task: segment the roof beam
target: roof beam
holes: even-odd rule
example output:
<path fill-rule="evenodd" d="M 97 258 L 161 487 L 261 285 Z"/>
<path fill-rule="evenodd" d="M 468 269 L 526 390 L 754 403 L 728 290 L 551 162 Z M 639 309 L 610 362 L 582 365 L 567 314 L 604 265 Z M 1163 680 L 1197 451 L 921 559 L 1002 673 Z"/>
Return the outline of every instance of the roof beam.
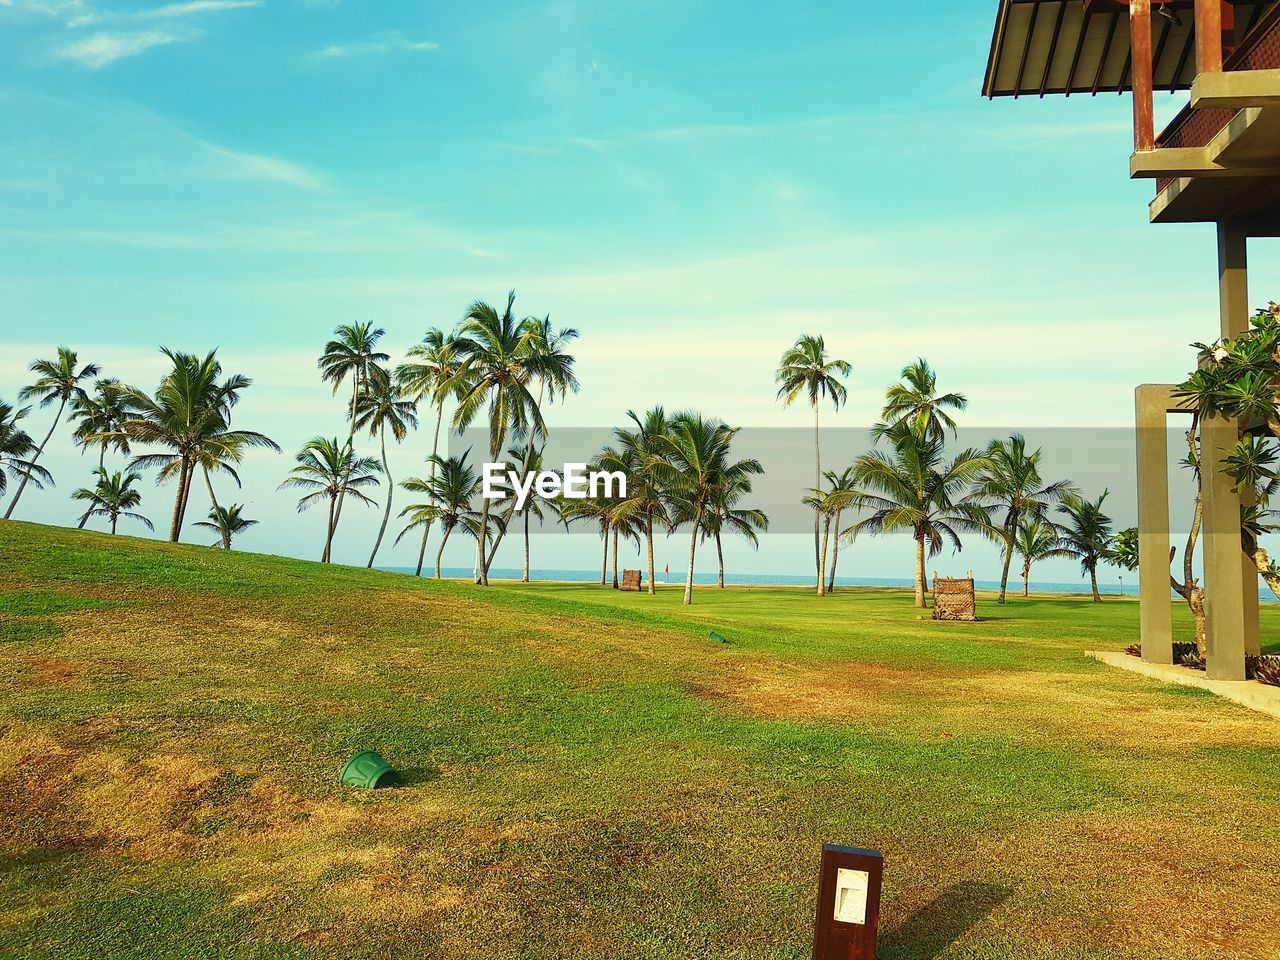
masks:
<path fill-rule="evenodd" d="M 1096 96 L 1099 90 L 1103 75 L 1117 29 L 1120 13 L 1117 11 L 1112 14 L 1103 49 L 1092 86 L 1091 93 Z"/>
<path fill-rule="evenodd" d="M 1063 0 L 1059 4 L 1058 13 L 1053 30 L 1049 50 L 1045 59 L 1045 65 L 1039 90 L 1039 98 L 1044 98 L 1047 89 L 1051 71 L 1054 61 L 1053 52 L 1057 47 L 1066 13 L 1068 3 Z"/>
<path fill-rule="evenodd" d="M 1036 0 L 1032 8 L 1030 18 L 1014 88 L 1016 98 L 1022 88 L 1023 82 L 1038 18 L 1041 7 L 1041 3 Z"/>
<path fill-rule="evenodd" d="M 1074 85 L 1077 71 L 1093 16 L 1093 11 L 1086 8 L 1084 13 L 1080 32 L 1065 85 L 1066 89 L 1066 95 L 1069 96 Z"/>

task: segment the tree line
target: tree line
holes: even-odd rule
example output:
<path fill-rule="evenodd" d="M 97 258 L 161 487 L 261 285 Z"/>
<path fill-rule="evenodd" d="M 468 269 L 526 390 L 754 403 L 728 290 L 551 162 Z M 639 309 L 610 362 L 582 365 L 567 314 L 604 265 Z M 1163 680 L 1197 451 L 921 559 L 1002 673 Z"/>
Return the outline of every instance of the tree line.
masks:
<path fill-rule="evenodd" d="M 628 479 L 625 498 L 531 499 L 518 511 L 513 498 L 495 501 L 480 496 L 481 478 L 470 451 L 447 457 L 439 447 L 448 405 L 450 431 L 485 424 L 488 462 L 506 462 L 525 475 L 542 472 L 550 408 L 579 389 L 571 347 L 579 331 L 553 326 L 550 317 L 518 317 L 513 291 L 501 309 L 477 300 L 452 330 L 432 329 L 394 367 L 381 345 L 386 332 L 368 321 L 339 325 L 317 359 L 318 373 L 343 403 L 346 436 L 317 436 L 303 444 L 280 488 L 297 492 L 299 512 L 319 507 L 325 519 L 320 561 L 330 563 L 338 527 L 351 506 L 382 505 L 366 566 L 373 567 L 396 515 L 395 544 L 411 536 L 417 547 L 416 575 L 422 575 L 433 528 L 440 532 L 433 563 L 438 578 L 445 546 L 456 535 L 475 541 L 474 580 L 485 586 L 500 543 L 514 527 L 522 532 L 525 580 L 529 580 L 531 521 L 592 525 L 602 541 L 601 582 L 618 584 L 619 547 L 624 543 L 645 551 L 648 593 L 655 592 L 654 538 L 686 529 L 689 536 L 684 602 L 692 602 L 694 565 L 700 545 L 716 546 L 719 586 L 725 585 L 723 538 L 738 535 L 756 546 L 770 519 L 749 500 L 762 464 L 733 452 L 738 428 L 694 410 L 667 412 L 660 404 L 627 417 L 588 468 L 622 472 Z M 864 535 L 907 534 L 915 542 L 915 603 L 925 606 L 927 560 L 971 534 L 995 541 L 1002 553 L 1000 601 L 1004 603 L 1014 558 L 1019 557 L 1025 595 L 1033 564 L 1056 556 L 1078 559 L 1098 601 L 1097 566 L 1112 554 L 1112 520 L 1102 511 L 1107 492 L 1088 500 L 1070 481 L 1041 478 L 1041 450 L 1030 450 L 1020 434 L 949 454 L 946 447 L 968 402 L 962 393 L 938 391 L 937 375 L 922 358 L 903 368 L 901 381 L 889 387 L 869 452 L 825 470 L 821 450 L 821 410 L 843 406 L 853 365 L 830 356 L 823 337 L 804 335 L 785 351 L 776 370 L 777 398 L 786 406 L 802 400 L 813 410 L 814 486 L 800 492 L 814 514 L 815 584 L 820 596 L 835 590 L 840 547 Z M 168 539 L 180 539 L 193 490 L 201 488 L 210 506 L 198 525 L 229 550 L 236 535 L 258 522 L 244 515 L 244 505 L 218 496 L 218 486 L 240 486 L 239 467 L 250 449 L 281 451 L 267 435 L 232 424 L 236 406 L 253 381 L 240 374 L 225 375 L 214 350 L 203 356 L 164 349 L 170 368 L 152 393 L 104 376 L 96 363 L 81 364 L 75 351 L 61 346 L 55 358 L 31 363 L 35 378 L 18 396 L 54 413 L 39 444 L 23 428 L 32 407 L 0 405 L 0 496 L 16 480 L 4 517 L 11 518 L 28 488 L 52 485 L 53 477 L 40 460 L 59 426 L 69 419 L 75 444 L 98 454 L 93 484 L 73 492 L 80 527 L 100 516 L 114 534 L 121 519 L 152 526 L 140 509 L 142 471 L 156 470 L 156 481 L 175 485 Z M 392 477 L 387 445 L 403 443 L 422 418 L 430 420 L 432 441 L 424 476 Z M 107 469 L 108 454 L 128 458 L 121 469 Z M 411 501 L 394 510 L 397 489 Z"/>
<path fill-rule="evenodd" d="M 816 590 L 820 596 L 835 590 L 839 546 L 864 535 L 906 534 L 915 542 L 914 585 L 916 607 L 926 607 L 926 558 L 938 555 L 948 546 L 959 552 L 963 534 L 975 534 L 996 543 L 1002 554 L 999 602 L 1005 603 L 1013 558 L 1019 556 L 1025 596 L 1033 564 L 1055 557 L 1075 558 L 1090 581 L 1094 601 L 1102 600 L 1097 583 L 1097 566 L 1110 558 L 1113 545 L 1113 521 L 1102 511 L 1107 491 L 1090 500 L 1071 480 L 1046 481 L 1041 474 L 1042 450 L 1029 450 L 1022 434 L 992 441 L 984 449 L 968 448 L 948 456 L 945 439 L 958 436 L 954 414 L 964 411 L 969 403 L 962 393 L 939 391 L 936 373 L 922 357 L 902 369 L 900 382 L 887 388 L 880 421 L 871 430 L 874 448 L 835 470 L 822 470 L 820 411 L 825 404 L 837 411 L 848 397 L 844 380 L 852 371 L 851 363 L 830 357 L 823 336 L 802 335 L 783 355 L 777 368 L 778 398 L 787 406 L 803 398 L 814 412 L 815 486 L 805 492 L 804 502 L 813 508 Z M 854 523 L 841 527 L 846 511 L 858 514 Z"/>

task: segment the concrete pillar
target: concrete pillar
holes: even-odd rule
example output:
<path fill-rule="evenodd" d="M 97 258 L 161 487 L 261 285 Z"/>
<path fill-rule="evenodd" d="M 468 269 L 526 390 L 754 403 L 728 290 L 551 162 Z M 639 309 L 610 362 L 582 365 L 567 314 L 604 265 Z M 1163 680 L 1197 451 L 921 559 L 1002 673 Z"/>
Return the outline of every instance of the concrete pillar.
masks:
<path fill-rule="evenodd" d="M 1209 678 L 1224 680 L 1244 680 L 1245 632 L 1244 584 L 1240 533 L 1240 498 L 1234 489 L 1233 482 L 1220 465 L 1240 436 L 1235 419 L 1213 416 L 1201 420 L 1201 478 L 1203 507 L 1204 585 L 1206 600 L 1207 665 Z"/>
<path fill-rule="evenodd" d="M 1140 616 L 1140 638 L 1143 659 L 1153 663 L 1172 664 L 1171 592 L 1169 569 L 1170 534 L 1168 475 L 1167 413 L 1170 399 L 1170 388 L 1162 385 L 1140 385 L 1135 390 L 1138 502 Z"/>
<path fill-rule="evenodd" d="M 1247 237 L 1246 231 L 1228 223 L 1219 223 L 1218 228 L 1218 249 L 1221 320 L 1221 336 L 1232 338 L 1243 336 L 1249 329 L 1250 310 L 1248 284 Z M 1255 563 L 1242 552 L 1242 599 L 1244 610 L 1245 652 L 1250 655 L 1257 655 L 1261 653 L 1259 618 L 1258 576 Z M 1252 491 L 1246 491 L 1241 496 L 1242 505 L 1249 506 L 1253 503 Z"/>

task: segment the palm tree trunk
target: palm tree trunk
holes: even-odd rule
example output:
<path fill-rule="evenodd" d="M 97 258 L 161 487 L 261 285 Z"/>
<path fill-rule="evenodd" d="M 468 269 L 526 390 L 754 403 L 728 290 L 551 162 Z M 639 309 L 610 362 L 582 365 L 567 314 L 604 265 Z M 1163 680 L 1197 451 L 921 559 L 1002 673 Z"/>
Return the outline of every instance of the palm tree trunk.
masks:
<path fill-rule="evenodd" d="M 182 497 L 181 509 L 179 519 L 179 532 L 185 523 L 185 515 L 188 508 L 191 491 L 194 481 L 194 472 L 197 464 L 192 460 L 189 465 L 185 475 L 184 487 Z"/>
<path fill-rule="evenodd" d="M 478 539 L 477 560 L 478 569 L 477 573 L 479 585 L 489 586 L 489 579 L 488 574 L 489 564 L 486 558 L 485 549 L 488 537 L 488 523 L 491 501 L 487 498 L 483 498 L 480 535 Z M 501 432 L 495 435 L 491 431 L 490 442 L 490 462 L 497 463 L 502 444 L 504 438 Z M 502 423 L 500 428 L 505 432 L 506 424 Z"/>
<path fill-rule="evenodd" d="M 106 470 L 106 443 L 103 443 L 97 452 L 97 467 L 100 473 Z M 93 512 L 93 508 L 91 507 L 84 512 L 80 522 L 76 526 L 76 530 L 83 530 Z"/>
<path fill-rule="evenodd" d="M 1023 565 L 1022 577 L 1024 581 L 1023 594 L 1024 598 L 1029 597 L 1029 576 L 1031 568 L 1031 564 L 1029 562 Z"/>
<path fill-rule="evenodd" d="M 700 503 L 696 510 L 691 538 L 688 569 L 687 571 L 684 598 L 684 605 L 692 605 L 694 567 L 698 534 L 701 526 L 701 520 L 703 513 L 703 507 Z"/>
<path fill-rule="evenodd" d="M 111 518 L 111 534 L 116 535 L 117 530 L 118 514 L 113 514 Z"/>
<path fill-rule="evenodd" d="M 820 574 L 818 578 L 817 591 L 819 596 L 825 596 L 826 590 L 826 563 L 831 520 L 829 515 L 824 518 L 825 519 L 822 540 L 822 545 L 820 557 Z"/>
<path fill-rule="evenodd" d="M 721 535 L 718 530 L 715 535 L 715 540 L 717 549 L 718 565 L 718 587 L 722 590 L 725 586 L 725 569 L 723 551 L 722 546 Z"/>
<path fill-rule="evenodd" d="M 452 530 L 452 527 L 446 527 L 442 539 L 441 543 L 436 555 L 435 566 L 435 579 L 441 580 L 441 561 L 444 550 Z"/>
<path fill-rule="evenodd" d="M 61 400 L 54 420 L 48 432 L 30 462 L 31 468 L 35 465 L 56 429 L 59 422 L 68 398 L 64 395 Z M 29 468 L 24 474 L 4 516 L 4 520 L 10 518 L 30 478 L 31 472 Z"/>
<path fill-rule="evenodd" d="M 330 495 L 330 500 L 326 533 L 326 537 L 322 554 L 322 563 L 331 563 L 331 548 L 333 539 L 336 532 L 337 521 L 336 508 L 338 495 L 334 493 Z"/>
<path fill-rule="evenodd" d="M 916 539 L 916 565 L 915 588 L 915 606 L 920 609 L 926 609 L 925 595 L 927 587 L 926 580 L 924 535 L 918 535 Z"/>
<path fill-rule="evenodd" d="M 618 554 L 619 540 L 619 527 L 615 524 L 613 528 L 613 577 L 612 588 L 616 590 L 619 589 L 618 566 L 619 562 Z"/>
<path fill-rule="evenodd" d="M 1096 569 L 1096 562 L 1089 567 L 1092 592 L 1094 602 L 1101 602 L 1102 599 L 1098 589 Z"/>
<path fill-rule="evenodd" d="M 443 398 L 437 404 L 437 422 L 434 434 L 431 467 L 431 478 L 433 482 L 436 475 L 436 467 L 435 458 L 438 454 L 438 443 L 443 411 Z M 421 575 L 431 524 L 427 523 L 424 528 L 416 569 L 415 576 Z"/>
<path fill-rule="evenodd" d="M 171 523 L 170 542 L 178 542 L 182 516 L 183 496 L 188 464 L 185 457 L 180 461 L 180 471 L 177 484 L 177 490 Z"/>
<path fill-rule="evenodd" d="M 491 565 L 501 542 L 505 534 L 505 530 L 515 510 L 515 501 L 513 497 L 505 512 L 503 527 L 495 534 L 495 541 L 486 562 L 486 568 Z M 533 444 L 533 428 L 531 423 L 526 436 L 526 449 L 522 465 L 521 478 L 524 479 L 528 473 L 532 456 Z M 539 411 L 543 402 L 545 390 L 545 382 L 541 382 L 537 404 Z"/>
<path fill-rule="evenodd" d="M 1014 538 L 1016 534 L 1017 517 L 1012 517 L 1012 525 L 1006 525 L 1005 531 L 1003 564 L 998 603 L 1005 603 L 1008 579 L 1010 575 L 1011 562 L 1014 549 Z"/>
<path fill-rule="evenodd" d="M 385 533 L 391 512 L 394 488 L 393 478 L 390 472 L 385 443 L 385 423 L 380 428 L 380 439 L 383 467 L 387 483 L 386 504 L 382 521 L 367 567 L 371 570 Z"/>
<path fill-rule="evenodd" d="M 820 594 L 825 571 L 820 550 L 820 510 L 815 504 L 814 513 L 814 532 L 815 564 L 817 571 L 817 579 Z M 815 493 L 821 491 L 822 483 L 820 448 L 820 411 L 816 399 L 814 403 L 815 421 L 815 431 L 814 435 L 815 445 Z"/>
<path fill-rule="evenodd" d="M 483 498 L 480 529 L 477 538 L 477 569 L 475 575 L 477 585 L 488 586 L 488 569 L 485 556 L 485 541 L 486 543 L 491 500 Z"/>
<path fill-rule="evenodd" d="M 840 520 L 842 515 L 842 511 L 838 510 L 835 516 L 835 527 L 836 533 L 832 545 L 832 558 L 827 588 L 827 593 L 834 593 L 840 542 Z"/>
<path fill-rule="evenodd" d="M 523 516 L 524 548 L 524 561 L 523 578 L 522 582 L 528 583 L 530 580 L 530 511 L 527 504 Z"/>
<path fill-rule="evenodd" d="M 212 485 L 209 471 L 207 467 L 202 465 L 202 470 L 214 512 L 215 519 L 220 519 L 221 511 Z M 229 550 L 231 546 L 230 532 L 220 523 L 220 528 L 221 538 L 223 542 L 223 548 Z"/>
<path fill-rule="evenodd" d="M 610 524 L 607 518 L 602 521 L 602 538 L 604 546 L 600 584 L 603 588 L 607 583 L 607 576 L 609 552 L 609 542 Z"/>
<path fill-rule="evenodd" d="M 653 531 L 653 519 L 651 510 L 646 510 L 646 531 L 647 549 L 648 581 L 648 592 L 651 596 L 656 594 L 654 566 Z"/>
<path fill-rule="evenodd" d="M 353 376 L 353 391 L 351 401 L 349 417 L 350 422 L 348 444 L 353 445 L 354 436 L 356 425 L 356 410 L 361 380 L 358 368 Z M 333 523 L 335 530 L 340 518 L 345 497 L 346 483 L 350 477 L 349 471 L 342 479 L 342 483 L 339 489 Z"/>

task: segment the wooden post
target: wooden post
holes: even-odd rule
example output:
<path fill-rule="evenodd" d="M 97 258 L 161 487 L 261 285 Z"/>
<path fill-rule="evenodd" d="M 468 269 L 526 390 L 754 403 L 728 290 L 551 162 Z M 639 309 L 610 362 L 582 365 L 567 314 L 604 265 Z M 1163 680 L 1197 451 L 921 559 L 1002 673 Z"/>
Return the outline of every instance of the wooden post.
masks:
<path fill-rule="evenodd" d="M 1154 114 L 1154 78 L 1151 0 L 1130 0 L 1131 51 L 1134 123 L 1134 146 L 1136 152 L 1152 151 L 1155 147 Z"/>
<path fill-rule="evenodd" d="M 1247 232 L 1232 224 L 1221 222 L 1218 226 L 1218 247 L 1221 324 L 1221 335 L 1225 338 L 1237 338 L 1247 334 L 1249 327 Z M 1256 566 L 1253 559 L 1241 552 L 1243 590 L 1242 599 L 1244 613 L 1245 653 L 1251 655 L 1259 655 L 1261 651 L 1260 640 L 1258 581 Z M 1242 506 L 1252 506 L 1255 501 L 1251 490 L 1240 493 Z"/>
<path fill-rule="evenodd" d="M 1167 386 L 1147 384 L 1135 388 L 1138 501 L 1140 612 L 1140 639 L 1143 661 L 1168 665 L 1173 662 L 1170 581 L 1170 523 L 1169 512 L 1167 414 L 1171 393 Z"/>
<path fill-rule="evenodd" d="M 1195 0 L 1195 29 L 1197 53 L 1197 73 L 1222 72 L 1223 62 L 1223 0 Z"/>
<path fill-rule="evenodd" d="M 823 846 L 813 956 L 814 960 L 876 960 L 883 867 L 883 855 L 877 851 L 827 844 Z"/>

